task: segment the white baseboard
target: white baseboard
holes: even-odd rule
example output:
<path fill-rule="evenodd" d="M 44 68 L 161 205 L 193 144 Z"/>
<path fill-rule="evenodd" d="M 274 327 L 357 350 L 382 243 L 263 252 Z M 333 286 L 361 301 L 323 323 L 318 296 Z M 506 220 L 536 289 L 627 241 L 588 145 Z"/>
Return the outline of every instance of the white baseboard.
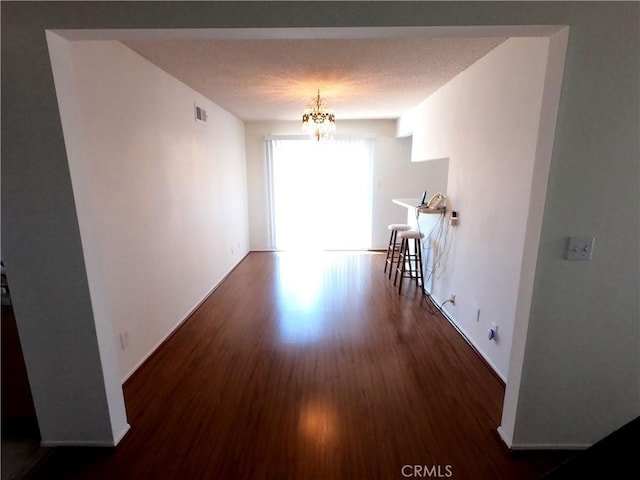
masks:
<path fill-rule="evenodd" d="M 75 441 L 71 440 L 65 441 L 46 441 L 44 440 L 40 442 L 40 446 L 44 448 L 63 447 L 114 447 L 113 442 L 101 441 Z"/>
<path fill-rule="evenodd" d="M 512 451 L 533 451 L 556 450 L 577 450 L 575 451 L 585 450 L 591 446 L 587 444 L 561 444 L 520 444 L 514 445 L 509 449 Z"/>
<path fill-rule="evenodd" d="M 111 441 L 104 441 L 98 440 L 94 441 L 78 440 L 43 440 L 40 442 L 40 446 L 45 448 L 62 447 L 97 447 L 95 448 L 113 447 L 117 446 L 119 442 L 123 439 L 126 434 L 130 429 L 130 425 L 126 423 L 126 427 Z"/>
<path fill-rule="evenodd" d="M 131 429 L 130 424 L 126 423 L 124 428 L 123 429 L 114 439 L 114 446 L 117 446 L 120 442 L 130 430 Z"/>
<path fill-rule="evenodd" d="M 507 436 L 501 426 L 497 427 L 497 432 L 500 438 L 508 449 L 511 449 L 512 445 L 511 446 L 511 442 L 507 437 Z"/>
<path fill-rule="evenodd" d="M 576 444 L 554 443 L 529 443 L 513 444 L 507 439 L 504 431 L 501 426 L 497 428 L 498 435 L 510 451 L 537 451 L 574 450 L 578 451 L 588 449 L 591 445 L 586 444 Z"/>
<path fill-rule="evenodd" d="M 247 251 L 239 261 L 229 269 L 229 270 L 204 296 L 201 300 L 196 303 L 181 320 L 177 322 L 173 328 L 157 342 L 155 346 L 130 370 L 121 381 L 123 385 L 161 346 L 170 336 L 180 328 L 187 319 L 191 317 L 194 313 L 213 293 L 229 275 L 252 251 Z"/>
<path fill-rule="evenodd" d="M 442 302 L 431 295 L 425 290 L 433 302 L 440 312 L 474 350 L 477 354 L 481 356 L 485 362 L 502 381 L 506 384 L 507 381 L 505 376 L 501 373 L 495 365 L 477 346 L 467 334 L 464 330 L 441 306 Z"/>

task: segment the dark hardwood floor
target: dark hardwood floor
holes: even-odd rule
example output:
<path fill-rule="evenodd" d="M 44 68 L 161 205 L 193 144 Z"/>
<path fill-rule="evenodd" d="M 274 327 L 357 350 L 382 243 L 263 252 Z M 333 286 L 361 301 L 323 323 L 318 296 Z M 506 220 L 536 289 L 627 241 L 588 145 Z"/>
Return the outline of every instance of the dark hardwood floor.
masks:
<path fill-rule="evenodd" d="M 430 313 L 429 303 L 408 280 L 400 296 L 383 272 L 385 254 L 328 252 L 309 259 L 294 253 L 251 253 L 169 340 L 125 385 L 124 392 L 131 431 L 115 450 L 58 448 L 34 479 L 303 479 L 344 480 L 421 478 L 415 472 L 459 479 L 536 479 L 567 457 L 559 454 L 510 455 L 496 435 L 505 387 L 442 316 Z"/>

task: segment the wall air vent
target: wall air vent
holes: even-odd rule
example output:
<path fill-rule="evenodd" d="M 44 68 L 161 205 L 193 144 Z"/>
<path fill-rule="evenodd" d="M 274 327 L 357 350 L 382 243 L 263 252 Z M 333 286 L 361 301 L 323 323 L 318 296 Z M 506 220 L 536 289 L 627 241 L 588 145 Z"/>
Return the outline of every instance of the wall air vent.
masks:
<path fill-rule="evenodd" d="M 202 107 L 194 103 L 194 107 L 195 119 L 197 122 L 206 123 L 207 121 L 207 114 L 206 110 Z"/>

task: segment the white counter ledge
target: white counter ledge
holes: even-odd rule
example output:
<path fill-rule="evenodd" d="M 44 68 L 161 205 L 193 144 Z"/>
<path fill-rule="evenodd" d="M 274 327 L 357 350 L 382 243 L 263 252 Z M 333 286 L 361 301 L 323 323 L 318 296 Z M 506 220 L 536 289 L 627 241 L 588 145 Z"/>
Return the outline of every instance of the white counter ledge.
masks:
<path fill-rule="evenodd" d="M 408 198 L 404 199 L 392 199 L 392 202 L 403 207 L 408 208 L 416 208 L 418 207 L 420 203 L 420 199 L 416 198 Z"/>
<path fill-rule="evenodd" d="M 420 207 L 424 207 L 420 205 L 420 199 L 416 198 L 404 198 L 402 199 L 392 199 L 393 203 L 411 210 L 412 209 L 414 210 Z M 422 208 L 420 212 L 422 214 L 441 214 L 445 213 L 445 209 L 435 209 L 431 210 L 424 208 Z M 413 212 L 409 212 L 410 214 Z"/>

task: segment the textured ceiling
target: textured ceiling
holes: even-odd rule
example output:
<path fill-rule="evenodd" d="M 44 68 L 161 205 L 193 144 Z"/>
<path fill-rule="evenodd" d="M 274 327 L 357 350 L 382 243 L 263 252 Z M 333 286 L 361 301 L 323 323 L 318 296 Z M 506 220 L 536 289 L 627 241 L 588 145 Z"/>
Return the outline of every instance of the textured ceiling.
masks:
<path fill-rule="evenodd" d="M 186 84 L 245 121 L 276 120 L 298 120 L 304 107 L 314 99 L 317 89 L 334 109 L 337 119 L 392 119 L 400 116 L 505 40 L 504 37 L 473 38 L 463 37 L 411 37 L 405 38 L 222 40 L 181 40 L 125 41 L 127 46 Z"/>

